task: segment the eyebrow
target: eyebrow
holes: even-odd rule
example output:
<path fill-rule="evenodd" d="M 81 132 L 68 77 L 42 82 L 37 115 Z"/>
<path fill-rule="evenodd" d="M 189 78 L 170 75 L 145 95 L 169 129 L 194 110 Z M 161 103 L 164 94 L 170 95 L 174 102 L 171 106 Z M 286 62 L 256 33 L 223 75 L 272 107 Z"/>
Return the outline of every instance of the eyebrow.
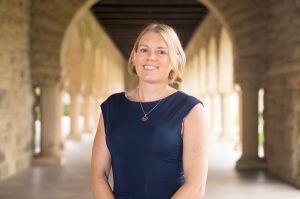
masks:
<path fill-rule="evenodd" d="M 149 46 L 145 44 L 141 44 L 139 45 L 138 46 L 138 47 L 143 46 L 149 48 Z M 156 48 L 162 49 L 166 49 L 166 47 L 160 46 Z"/>

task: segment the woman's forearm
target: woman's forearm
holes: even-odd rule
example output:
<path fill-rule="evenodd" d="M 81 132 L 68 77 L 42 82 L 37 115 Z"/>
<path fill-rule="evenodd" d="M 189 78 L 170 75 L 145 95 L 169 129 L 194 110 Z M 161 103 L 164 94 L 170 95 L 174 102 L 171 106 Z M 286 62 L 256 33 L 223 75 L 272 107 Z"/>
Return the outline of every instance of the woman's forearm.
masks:
<path fill-rule="evenodd" d="M 185 183 L 179 188 L 171 198 L 172 199 L 187 199 L 185 198 L 192 199 L 201 199 L 203 196 L 205 191 L 204 189 L 206 188 L 202 187 L 198 187 L 193 185 L 194 184 L 189 184 Z"/>
<path fill-rule="evenodd" d="M 95 199 L 115 199 L 114 195 L 113 194 L 112 190 L 107 180 L 103 179 L 94 179 L 92 183 L 92 191 Z"/>

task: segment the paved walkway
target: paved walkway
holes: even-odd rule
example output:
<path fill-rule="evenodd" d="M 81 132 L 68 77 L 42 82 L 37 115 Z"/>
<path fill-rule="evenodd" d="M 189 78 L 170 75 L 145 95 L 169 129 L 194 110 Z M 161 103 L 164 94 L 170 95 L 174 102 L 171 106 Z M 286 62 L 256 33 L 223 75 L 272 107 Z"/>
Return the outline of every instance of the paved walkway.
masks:
<path fill-rule="evenodd" d="M 89 190 L 89 166 L 92 136 L 85 136 L 84 141 L 80 143 L 67 141 L 64 154 L 67 162 L 63 167 L 54 166 L 50 167 L 33 167 L 8 179 L 0 182 L 0 199 L 91 199 L 92 196 Z M 238 173 L 233 169 L 234 163 L 238 157 L 238 153 L 234 152 L 232 144 L 226 143 L 219 143 L 212 141 L 210 152 L 210 157 L 209 174 L 206 194 L 205 199 L 296 199 L 300 199 L 300 191 L 278 180 L 274 177 L 264 172 L 256 172 Z"/>
<path fill-rule="evenodd" d="M 283 182 L 274 176 L 264 171 L 242 172 L 238 172 L 234 169 L 235 163 L 238 159 L 240 155 L 238 152 L 234 152 L 234 145 L 231 143 L 220 143 L 216 141 L 212 141 L 210 150 L 209 169 L 207 187 L 206 192 L 205 199 L 300 199 L 300 191 L 292 186 Z"/>

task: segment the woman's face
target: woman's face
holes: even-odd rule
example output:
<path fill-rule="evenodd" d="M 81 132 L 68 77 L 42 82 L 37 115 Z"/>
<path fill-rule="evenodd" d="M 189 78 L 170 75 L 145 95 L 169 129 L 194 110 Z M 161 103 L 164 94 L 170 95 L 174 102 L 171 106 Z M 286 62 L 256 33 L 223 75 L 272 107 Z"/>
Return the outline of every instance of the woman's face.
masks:
<path fill-rule="evenodd" d="M 137 50 L 133 55 L 133 63 L 140 81 L 151 83 L 168 83 L 168 77 L 171 70 L 172 66 L 169 55 L 169 52 L 167 44 L 162 36 L 158 33 L 151 31 L 144 34 L 140 40 L 138 45 Z"/>

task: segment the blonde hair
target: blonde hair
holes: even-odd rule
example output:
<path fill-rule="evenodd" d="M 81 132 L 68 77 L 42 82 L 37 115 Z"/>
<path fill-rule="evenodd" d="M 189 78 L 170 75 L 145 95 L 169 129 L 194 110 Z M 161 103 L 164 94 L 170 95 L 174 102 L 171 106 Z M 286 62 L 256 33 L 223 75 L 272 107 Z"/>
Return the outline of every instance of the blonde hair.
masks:
<path fill-rule="evenodd" d="M 182 75 L 186 62 L 186 57 L 183 49 L 179 39 L 176 33 L 173 28 L 165 24 L 157 23 L 152 23 L 145 27 L 140 33 L 137 38 L 135 42 L 129 58 L 128 65 L 128 69 L 129 73 L 135 75 L 137 74 L 132 60 L 134 51 L 137 52 L 138 47 L 140 40 L 144 34 L 148 32 L 153 31 L 160 34 L 164 39 L 166 41 L 169 52 L 169 57 L 171 62 L 173 66 L 168 77 L 169 83 L 175 83 L 173 82 L 180 83 L 182 80 Z"/>

